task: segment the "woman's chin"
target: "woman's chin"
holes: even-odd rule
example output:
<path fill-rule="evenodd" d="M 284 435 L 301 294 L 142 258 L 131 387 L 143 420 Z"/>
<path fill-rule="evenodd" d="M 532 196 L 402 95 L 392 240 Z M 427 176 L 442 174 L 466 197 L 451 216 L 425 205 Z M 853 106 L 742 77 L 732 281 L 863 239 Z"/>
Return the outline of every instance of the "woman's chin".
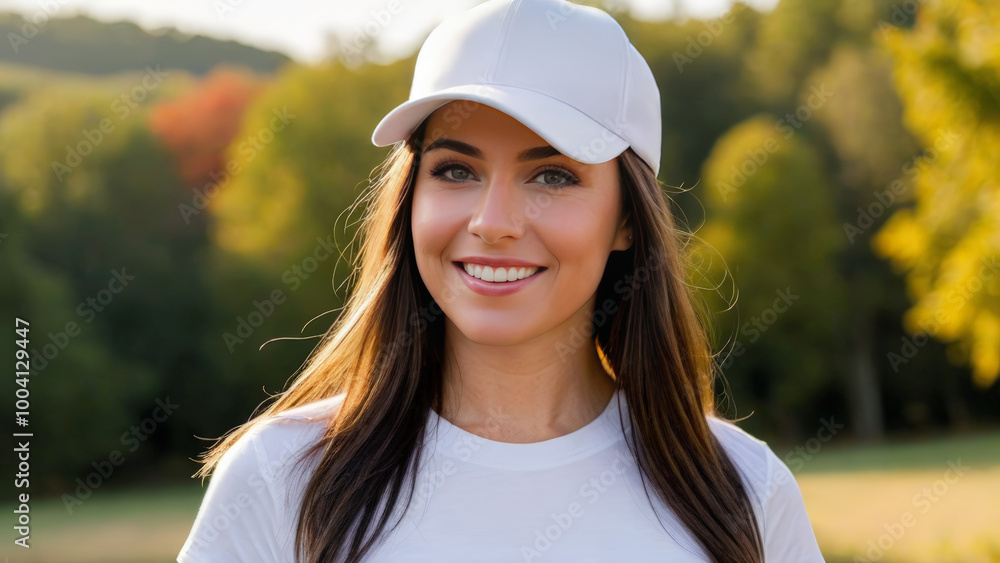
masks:
<path fill-rule="evenodd" d="M 459 331 L 464 338 L 481 345 L 498 346 L 506 346 L 515 345 L 531 339 L 533 335 L 526 329 L 507 322 L 489 322 L 489 318 L 481 320 L 466 320 L 460 323 L 455 323 L 454 328 Z"/>

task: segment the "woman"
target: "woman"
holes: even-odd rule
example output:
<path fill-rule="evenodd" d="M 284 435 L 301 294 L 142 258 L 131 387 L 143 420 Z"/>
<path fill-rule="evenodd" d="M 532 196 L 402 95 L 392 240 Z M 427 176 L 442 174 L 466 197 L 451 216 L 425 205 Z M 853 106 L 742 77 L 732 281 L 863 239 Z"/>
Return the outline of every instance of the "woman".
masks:
<path fill-rule="evenodd" d="M 602 11 L 557 0 L 491 0 L 441 23 L 426 40 L 418 56 L 409 99 L 384 117 L 372 135 L 376 146 L 395 144 L 368 199 L 357 283 L 346 306 L 291 387 L 261 414 L 229 435 L 208 453 L 202 475 L 215 470 L 196 523 L 177 561 L 441 561 L 823 562 L 797 486 L 788 469 L 767 445 L 714 414 L 711 352 L 688 295 L 678 239 L 657 175 L 660 155 L 659 93 L 652 72 L 615 21 Z"/>

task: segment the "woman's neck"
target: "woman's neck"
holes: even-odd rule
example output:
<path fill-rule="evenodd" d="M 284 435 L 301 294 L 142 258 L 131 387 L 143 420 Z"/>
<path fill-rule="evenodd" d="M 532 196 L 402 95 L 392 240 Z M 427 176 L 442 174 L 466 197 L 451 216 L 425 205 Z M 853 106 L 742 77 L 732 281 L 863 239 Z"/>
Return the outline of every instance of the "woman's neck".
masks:
<path fill-rule="evenodd" d="M 485 346 L 466 340 L 446 348 L 446 357 L 450 360 L 443 373 L 444 395 L 441 416 L 456 426 L 476 435 L 496 441 L 516 443 L 529 443 L 547 440 L 573 432 L 595 419 L 607 406 L 615 390 L 615 382 L 604 369 L 594 343 L 580 345 L 563 357 L 554 352 L 557 346 L 542 339 L 537 342 L 505 347 Z"/>

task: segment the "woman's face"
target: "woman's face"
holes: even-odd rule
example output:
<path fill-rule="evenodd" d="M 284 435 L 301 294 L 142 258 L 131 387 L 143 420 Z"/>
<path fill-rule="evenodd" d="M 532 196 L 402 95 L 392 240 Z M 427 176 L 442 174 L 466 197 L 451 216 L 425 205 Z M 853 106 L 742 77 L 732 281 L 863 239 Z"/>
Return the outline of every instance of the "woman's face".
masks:
<path fill-rule="evenodd" d="M 580 323 L 589 323 L 595 294 L 611 250 L 624 250 L 631 244 L 623 221 L 617 160 L 587 165 L 556 152 L 539 136 L 512 117 L 489 106 L 467 101 L 453 101 L 437 109 L 429 118 L 413 194 L 412 231 L 417 267 L 427 288 L 446 316 L 467 338 L 480 344 L 511 345 L 557 330 L 568 330 Z M 498 281 L 503 275 L 524 277 L 515 281 Z"/>

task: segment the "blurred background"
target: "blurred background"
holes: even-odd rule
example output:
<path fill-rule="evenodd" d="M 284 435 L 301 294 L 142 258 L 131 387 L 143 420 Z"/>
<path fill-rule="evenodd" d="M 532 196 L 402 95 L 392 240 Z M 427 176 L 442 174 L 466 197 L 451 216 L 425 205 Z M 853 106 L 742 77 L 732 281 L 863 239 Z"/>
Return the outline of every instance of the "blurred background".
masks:
<path fill-rule="evenodd" d="M 407 98 L 416 50 L 437 21 L 478 1 L 373 0 L 333 6 L 305 0 L 268 5 L 250 0 L 163 2 L 27 0 L 0 4 L 0 322 L 9 328 L 0 338 L 5 367 L 0 408 L 4 431 L 1 557 L 13 562 L 167 562 L 180 550 L 204 493 L 194 458 L 292 377 L 345 300 L 359 209 L 350 209 L 388 149 L 371 146 L 370 132 L 385 113 Z M 588 1 L 612 13 L 650 64 L 662 90 L 663 136 L 661 175 L 684 226 L 702 242 L 689 248 L 693 283 L 707 303 L 720 367 L 719 410 L 765 440 L 795 474 L 828 562 L 1000 562 L 1000 142 L 1000 5 L 990 0 L 789 0 L 753 2 Z M 31 549 L 16 547 L 18 494 L 30 492 Z M 16 432 L 31 432 L 29 488 L 17 485 Z M 16 350 L 31 354 L 30 378 L 15 376 Z"/>

